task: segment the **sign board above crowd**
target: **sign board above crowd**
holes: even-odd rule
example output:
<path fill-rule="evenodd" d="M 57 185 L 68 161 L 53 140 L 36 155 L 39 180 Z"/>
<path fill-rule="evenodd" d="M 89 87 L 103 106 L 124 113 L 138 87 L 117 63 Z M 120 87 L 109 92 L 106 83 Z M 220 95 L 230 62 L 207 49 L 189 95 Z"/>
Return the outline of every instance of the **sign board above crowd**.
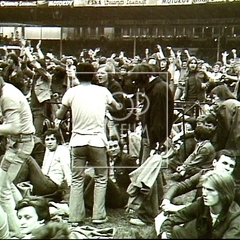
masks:
<path fill-rule="evenodd" d="M 20 1 L 14 1 L 8 0 L 10 1 L 0 1 L 0 7 L 84 7 L 84 6 L 88 7 L 93 6 L 93 7 L 112 6 L 112 7 L 117 6 L 161 6 L 182 5 L 200 4 L 213 3 L 219 3 L 236 2 L 240 2 L 240 0 L 54 0 L 24 1 L 26 0 Z"/>

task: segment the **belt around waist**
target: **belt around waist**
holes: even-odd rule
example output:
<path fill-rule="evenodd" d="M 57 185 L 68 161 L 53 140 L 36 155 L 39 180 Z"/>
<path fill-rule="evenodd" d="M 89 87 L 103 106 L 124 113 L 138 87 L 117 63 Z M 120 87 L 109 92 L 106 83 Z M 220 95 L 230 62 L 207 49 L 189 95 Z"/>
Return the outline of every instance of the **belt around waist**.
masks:
<path fill-rule="evenodd" d="M 12 139 L 14 141 L 23 142 L 28 141 L 32 141 L 33 137 L 34 134 L 32 133 L 28 134 L 23 134 L 11 135 L 9 136 L 11 140 Z"/>

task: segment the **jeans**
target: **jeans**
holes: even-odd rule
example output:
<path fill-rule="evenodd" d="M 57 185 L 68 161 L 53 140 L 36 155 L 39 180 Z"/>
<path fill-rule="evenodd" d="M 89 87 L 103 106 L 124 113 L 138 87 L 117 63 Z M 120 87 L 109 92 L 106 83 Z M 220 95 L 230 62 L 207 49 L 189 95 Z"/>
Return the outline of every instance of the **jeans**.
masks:
<path fill-rule="evenodd" d="M 17 142 L 8 139 L 7 149 L 3 157 L 0 168 L 0 203 L 3 209 L 6 213 L 8 217 L 9 230 L 12 232 L 12 235 L 17 237 L 20 236 L 20 228 L 19 221 L 16 214 L 15 207 L 15 203 L 13 189 L 17 189 L 13 185 L 13 181 L 17 175 L 19 171 L 24 160 L 28 158 L 31 153 L 34 146 L 34 142 L 33 137 L 29 141 Z"/>
<path fill-rule="evenodd" d="M 32 109 L 33 119 L 33 123 L 35 127 L 36 133 L 35 133 L 37 137 L 41 137 L 43 133 L 43 125 L 45 118 L 46 120 L 45 107 L 46 109 L 45 104 L 47 103 L 44 103 L 42 107 L 38 108 L 36 108 Z"/>
<path fill-rule="evenodd" d="M 83 146 L 73 147 L 71 148 L 72 174 L 72 182 L 70 191 L 69 208 L 69 222 L 80 222 L 84 221 L 85 215 L 84 192 L 84 178 L 86 166 L 87 161 L 94 169 L 94 179 L 95 181 L 93 197 L 93 204 L 92 219 L 102 219 L 106 217 L 105 200 L 107 184 L 108 176 L 107 156 L 105 147 L 94 147 L 87 145 Z"/>
<path fill-rule="evenodd" d="M 0 207 L 0 239 L 9 239 L 9 231 L 7 219 L 7 215 L 6 214 L 3 210 L 1 206 Z"/>
<path fill-rule="evenodd" d="M 125 189 L 121 188 L 118 187 L 116 183 L 115 183 L 109 178 L 108 177 L 106 196 L 106 202 L 105 206 L 109 208 L 114 208 L 112 209 L 119 208 L 124 208 L 128 201 L 128 195 Z M 88 208 L 92 208 L 93 206 L 93 200 L 94 184 L 94 180 L 90 175 L 86 174 L 85 177 L 84 198 L 85 206 Z"/>
<path fill-rule="evenodd" d="M 51 194 L 58 190 L 58 185 L 51 180 L 48 176 L 44 175 L 41 169 L 36 161 L 31 157 L 29 157 L 22 165 L 17 176 L 14 181 L 15 184 L 26 181 L 30 181 L 30 182 L 33 186 L 33 194 L 36 195 L 41 196 Z"/>

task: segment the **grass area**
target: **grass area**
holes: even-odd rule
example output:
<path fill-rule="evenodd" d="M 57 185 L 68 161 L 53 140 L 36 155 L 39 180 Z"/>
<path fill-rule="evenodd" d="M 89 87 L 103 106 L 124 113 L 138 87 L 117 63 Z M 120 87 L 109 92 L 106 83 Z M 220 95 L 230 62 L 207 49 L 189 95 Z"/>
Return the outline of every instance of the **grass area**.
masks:
<path fill-rule="evenodd" d="M 91 223 L 91 212 L 89 211 L 87 212 L 87 216 L 85 224 L 88 225 L 95 227 L 102 228 L 108 228 L 110 227 L 115 229 L 114 239 L 151 239 L 156 238 L 155 230 L 154 228 L 154 224 L 145 226 L 136 226 L 129 223 L 130 218 L 133 216 L 132 213 L 128 213 L 123 209 L 107 209 L 107 213 L 109 220 L 108 222 L 100 225 L 95 225 Z M 192 192 L 178 197 L 177 197 L 174 202 L 176 204 L 185 204 L 192 201 L 195 191 Z M 172 184 L 176 183 L 170 179 L 171 172 L 167 169 L 164 171 L 164 175 L 167 183 L 164 188 L 164 193 L 171 185 Z"/>

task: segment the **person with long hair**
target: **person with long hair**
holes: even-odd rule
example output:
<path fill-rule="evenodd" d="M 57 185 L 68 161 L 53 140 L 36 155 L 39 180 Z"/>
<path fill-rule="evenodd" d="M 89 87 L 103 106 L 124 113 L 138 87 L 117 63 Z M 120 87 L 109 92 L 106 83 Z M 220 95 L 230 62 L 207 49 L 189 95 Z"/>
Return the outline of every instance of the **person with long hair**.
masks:
<path fill-rule="evenodd" d="M 201 177 L 202 195 L 196 201 L 184 208 L 171 215 L 165 220 L 161 226 L 160 234 L 162 239 L 174 238 L 177 239 L 184 239 L 188 238 L 193 239 L 209 239 L 240 238 L 240 208 L 237 203 L 234 202 L 235 188 L 234 178 L 228 173 L 224 172 L 220 173 L 213 170 L 208 172 Z M 184 226 L 180 224 L 189 224 Z"/>
<path fill-rule="evenodd" d="M 216 134 L 215 139 L 213 143 L 215 150 L 218 151 L 222 149 L 231 149 L 236 151 L 237 159 L 239 159 L 240 155 L 239 151 L 240 137 L 240 127 L 239 123 L 240 117 L 240 103 L 230 91 L 227 86 L 221 85 L 216 87 L 212 90 L 210 94 L 216 107 L 214 113 L 216 117 L 217 121 L 216 130 Z M 238 160 L 236 170 L 234 176 L 236 179 L 240 179 L 240 165 Z"/>
<path fill-rule="evenodd" d="M 211 97 L 215 99 L 215 101 L 219 99 L 220 101 L 224 101 L 230 99 L 236 99 L 236 97 L 234 95 L 226 85 L 220 85 L 218 86 L 217 86 L 211 90 L 210 95 Z"/>

